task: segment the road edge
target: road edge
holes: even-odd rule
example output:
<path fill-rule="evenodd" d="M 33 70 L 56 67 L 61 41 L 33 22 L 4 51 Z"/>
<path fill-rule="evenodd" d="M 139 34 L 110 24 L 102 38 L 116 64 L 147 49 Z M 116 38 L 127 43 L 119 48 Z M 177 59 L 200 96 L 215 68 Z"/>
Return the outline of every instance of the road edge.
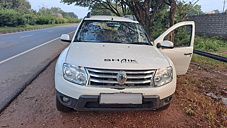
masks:
<path fill-rule="evenodd" d="M 22 85 L 21 89 L 17 91 L 15 95 L 13 96 L 11 100 L 9 100 L 9 102 L 2 106 L 4 107 L 0 108 L 0 116 L 1 116 L 3 111 L 19 96 L 34 80 L 43 72 L 48 68 L 46 67 L 49 67 L 51 63 L 55 61 L 59 56 L 61 54 L 59 54 L 51 59 L 50 60 L 50 61 L 43 66 L 34 74 L 32 76 L 24 85 Z"/>
<path fill-rule="evenodd" d="M 45 29 L 45 27 L 43 29 L 42 27 L 40 28 L 34 28 L 28 29 L 14 30 L 4 31 L 0 32 L 0 35 L 3 34 L 15 33 L 20 32 L 32 31 L 36 30 Z M 46 27 L 47 28 L 52 28 L 50 27 Z"/>
<path fill-rule="evenodd" d="M 66 26 L 75 25 L 73 24 L 68 24 L 66 25 L 55 26 L 47 27 L 33 28 L 26 28 L 28 29 L 24 28 L 26 29 L 12 30 L 4 31 L 0 31 L 0 35 L 8 34 L 12 33 L 16 33 L 29 31 L 33 31 L 43 29 L 51 28 L 58 27 Z M 79 23 L 74 23 L 77 24 Z"/>

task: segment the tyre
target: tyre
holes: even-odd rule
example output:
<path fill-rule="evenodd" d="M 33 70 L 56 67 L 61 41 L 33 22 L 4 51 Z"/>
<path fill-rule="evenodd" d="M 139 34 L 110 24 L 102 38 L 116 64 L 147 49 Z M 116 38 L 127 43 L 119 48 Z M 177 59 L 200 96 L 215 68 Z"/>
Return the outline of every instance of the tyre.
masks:
<path fill-rule="evenodd" d="M 170 103 L 162 107 L 157 109 L 158 111 L 162 111 L 168 109 L 170 105 Z"/>
<path fill-rule="evenodd" d="M 72 109 L 63 105 L 58 99 L 56 96 L 56 107 L 58 111 L 64 112 L 68 112 L 72 111 Z"/>

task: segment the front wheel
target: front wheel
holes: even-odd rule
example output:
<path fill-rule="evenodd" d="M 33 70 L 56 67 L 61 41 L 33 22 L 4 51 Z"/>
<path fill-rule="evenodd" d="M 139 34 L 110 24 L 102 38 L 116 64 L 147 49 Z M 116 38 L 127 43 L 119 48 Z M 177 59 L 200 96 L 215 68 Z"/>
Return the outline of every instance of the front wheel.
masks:
<path fill-rule="evenodd" d="M 162 107 L 157 109 L 158 111 L 162 111 L 168 109 L 170 107 L 170 103 Z"/>
<path fill-rule="evenodd" d="M 56 107 L 58 111 L 64 112 L 68 112 L 72 111 L 72 109 L 63 105 L 56 96 Z"/>

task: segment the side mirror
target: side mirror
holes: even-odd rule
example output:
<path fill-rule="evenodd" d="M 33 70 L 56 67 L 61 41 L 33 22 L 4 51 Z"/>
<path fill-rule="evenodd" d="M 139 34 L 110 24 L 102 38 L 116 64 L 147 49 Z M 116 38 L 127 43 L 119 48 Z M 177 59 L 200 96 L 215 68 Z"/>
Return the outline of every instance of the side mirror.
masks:
<path fill-rule="evenodd" d="M 154 39 L 150 38 L 150 43 L 154 44 Z"/>
<path fill-rule="evenodd" d="M 162 42 L 157 44 L 157 48 L 167 48 L 171 49 L 175 47 L 174 46 L 173 42 L 166 40 L 165 40 Z"/>
<path fill-rule="evenodd" d="M 60 38 L 61 40 L 62 41 L 67 42 L 71 42 L 70 37 L 68 34 L 62 34 Z"/>

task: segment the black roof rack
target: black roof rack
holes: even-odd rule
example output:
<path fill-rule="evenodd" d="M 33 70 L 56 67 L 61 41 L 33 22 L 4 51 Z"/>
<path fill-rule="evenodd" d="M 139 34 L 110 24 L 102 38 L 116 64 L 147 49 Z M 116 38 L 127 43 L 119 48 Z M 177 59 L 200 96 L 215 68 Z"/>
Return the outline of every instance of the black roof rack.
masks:
<path fill-rule="evenodd" d="M 124 18 L 126 18 L 136 21 L 138 20 L 136 18 L 135 15 L 125 15 Z M 86 16 L 83 18 L 90 18 L 91 16 L 91 12 L 88 12 Z M 113 21 L 113 18 L 112 19 Z"/>
<path fill-rule="evenodd" d="M 125 15 L 124 17 L 132 20 L 137 21 L 136 17 L 134 16 L 136 15 Z"/>
<path fill-rule="evenodd" d="M 86 16 L 84 17 L 86 18 L 90 18 L 91 16 L 91 12 L 88 12 Z"/>

